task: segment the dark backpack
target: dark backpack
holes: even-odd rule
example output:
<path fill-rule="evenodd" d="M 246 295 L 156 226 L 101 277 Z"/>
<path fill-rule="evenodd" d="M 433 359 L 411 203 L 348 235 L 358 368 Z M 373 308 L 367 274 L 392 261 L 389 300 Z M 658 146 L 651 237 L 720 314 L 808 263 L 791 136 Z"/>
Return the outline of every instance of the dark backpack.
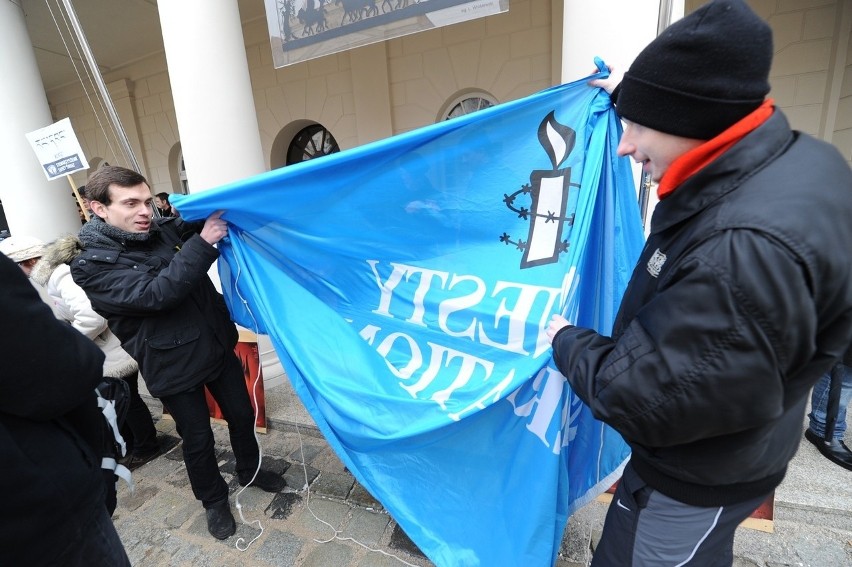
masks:
<path fill-rule="evenodd" d="M 130 389 L 128 384 L 120 378 L 104 377 L 100 384 L 95 389 L 98 405 L 104 416 L 104 422 L 102 440 L 102 459 L 101 466 L 103 470 L 107 489 L 106 502 L 110 517 L 114 511 L 117 504 L 116 485 L 118 478 L 125 479 L 132 492 L 133 486 L 130 471 L 118 461 L 126 455 L 126 444 L 119 431 L 125 422 L 130 403 Z"/>

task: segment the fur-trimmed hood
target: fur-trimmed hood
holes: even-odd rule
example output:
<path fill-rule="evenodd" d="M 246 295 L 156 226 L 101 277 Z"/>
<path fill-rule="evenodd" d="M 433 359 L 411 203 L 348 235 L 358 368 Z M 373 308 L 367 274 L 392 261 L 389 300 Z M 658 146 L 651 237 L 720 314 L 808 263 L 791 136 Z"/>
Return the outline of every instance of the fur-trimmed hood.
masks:
<path fill-rule="evenodd" d="M 46 246 L 42 256 L 33 269 L 31 275 L 32 280 L 42 286 L 46 286 L 50 276 L 57 267 L 62 264 L 69 264 L 83 251 L 83 246 L 79 238 L 75 235 L 68 234 L 58 238 Z"/>
<path fill-rule="evenodd" d="M 138 372 L 136 361 L 121 347 L 121 342 L 109 329 L 103 317 L 95 312 L 82 289 L 73 282 L 68 265 L 83 251 L 83 245 L 76 235 L 65 235 L 47 245 L 41 258 L 36 264 L 31 273 L 32 280 L 45 287 L 54 307 L 57 317 L 71 323 L 74 328 L 94 341 L 105 354 L 103 372 L 105 376 L 122 377 Z"/>

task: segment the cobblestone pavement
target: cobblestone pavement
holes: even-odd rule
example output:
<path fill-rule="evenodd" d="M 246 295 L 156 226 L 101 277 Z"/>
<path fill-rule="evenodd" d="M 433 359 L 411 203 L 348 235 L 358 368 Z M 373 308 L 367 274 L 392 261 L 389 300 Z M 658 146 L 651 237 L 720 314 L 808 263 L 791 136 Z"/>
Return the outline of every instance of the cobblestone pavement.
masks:
<path fill-rule="evenodd" d="M 227 427 L 213 424 L 220 469 L 231 490 L 231 507 L 237 522 L 237 533 L 224 541 L 216 540 L 207 531 L 205 514 L 199 502 L 194 499 L 183 464 L 180 444 L 172 421 L 163 418 L 157 424 L 162 446 L 173 446 L 164 455 L 135 470 L 133 474 L 135 489 L 132 493 L 122 482 L 114 522 L 134 566 L 298 566 L 325 567 L 340 566 L 381 567 L 399 565 L 427 566 L 431 564 L 410 541 L 383 508 L 348 472 L 323 439 L 314 431 L 285 431 L 273 429 L 258 435 L 263 452 L 263 468 L 283 473 L 288 485 L 281 493 L 270 494 L 253 487 L 241 488 L 234 477 L 234 461 L 227 438 Z"/>
<path fill-rule="evenodd" d="M 162 445 L 170 447 L 165 454 L 133 472 L 135 487 L 133 494 L 122 482 L 114 521 L 133 566 L 360 567 L 432 566 L 384 509 L 350 474 L 315 428 L 274 425 L 260 437 L 264 467 L 283 473 L 288 487 L 276 495 L 251 487 L 242 490 L 233 475 L 234 463 L 225 426 L 214 425 L 220 468 L 231 489 L 231 504 L 237 523 L 237 534 L 220 542 L 207 533 L 204 511 L 191 492 L 181 456 L 181 447 L 171 419 L 160 419 L 157 423 Z M 735 567 L 829 567 L 852 566 L 852 505 L 848 490 L 831 495 L 826 505 L 815 495 L 804 494 L 800 503 L 779 489 L 773 533 L 740 528 L 735 542 Z M 595 501 L 570 518 L 556 567 L 578 567 L 588 565 L 605 516 L 606 505 Z M 821 458 L 812 447 L 804 445 L 800 452 L 816 470 L 849 483 L 848 473 Z M 815 473 L 800 466 L 788 476 L 792 483 L 802 482 L 804 489 L 792 488 L 796 494 L 820 485 Z"/>

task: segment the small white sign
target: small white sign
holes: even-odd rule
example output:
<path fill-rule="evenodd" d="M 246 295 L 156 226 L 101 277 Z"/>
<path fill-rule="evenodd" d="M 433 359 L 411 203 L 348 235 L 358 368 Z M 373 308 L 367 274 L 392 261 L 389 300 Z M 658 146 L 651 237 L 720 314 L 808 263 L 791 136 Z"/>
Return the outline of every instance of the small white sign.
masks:
<path fill-rule="evenodd" d="M 26 134 L 27 138 L 44 170 L 46 177 L 50 180 L 82 170 L 88 169 L 88 164 L 68 118 L 64 118 L 54 124 Z"/>

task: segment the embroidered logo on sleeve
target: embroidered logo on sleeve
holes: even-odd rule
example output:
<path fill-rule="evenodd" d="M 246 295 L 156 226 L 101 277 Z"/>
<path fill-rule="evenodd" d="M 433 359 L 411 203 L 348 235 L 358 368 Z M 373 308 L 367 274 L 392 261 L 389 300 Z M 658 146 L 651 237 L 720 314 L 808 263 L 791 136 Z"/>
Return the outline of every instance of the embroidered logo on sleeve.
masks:
<path fill-rule="evenodd" d="M 666 262 L 667 256 L 658 249 L 656 249 L 654 253 L 647 263 L 647 270 L 654 278 L 658 277 L 665 262 Z"/>

